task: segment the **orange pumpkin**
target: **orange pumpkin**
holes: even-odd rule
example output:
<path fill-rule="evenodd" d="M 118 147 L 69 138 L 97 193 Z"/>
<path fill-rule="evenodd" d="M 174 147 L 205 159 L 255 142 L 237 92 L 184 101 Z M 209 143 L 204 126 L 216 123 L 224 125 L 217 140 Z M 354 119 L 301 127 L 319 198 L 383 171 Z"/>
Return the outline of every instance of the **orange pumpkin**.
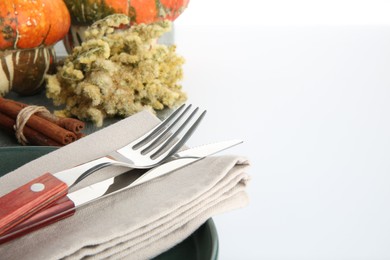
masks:
<path fill-rule="evenodd" d="M 11 90 L 23 95 L 31 95 L 43 90 L 43 85 L 44 77 L 55 60 L 54 44 L 62 39 L 67 33 L 70 27 L 70 15 L 63 0 L 0 0 L 0 96 L 6 95 Z"/>
<path fill-rule="evenodd" d="M 40 46 L 49 46 L 54 44 L 63 38 L 69 30 L 70 24 L 70 15 L 63 0 L 0 0 L 0 50 L 9 49 L 19 49 L 34 48 Z"/>
<path fill-rule="evenodd" d="M 116 13 L 120 13 L 128 15 L 133 23 L 150 23 L 165 19 L 173 21 L 185 10 L 190 0 L 109 0 L 64 0 L 72 16 L 72 24 L 77 25 L 88 25 L 109 15 Z"/>

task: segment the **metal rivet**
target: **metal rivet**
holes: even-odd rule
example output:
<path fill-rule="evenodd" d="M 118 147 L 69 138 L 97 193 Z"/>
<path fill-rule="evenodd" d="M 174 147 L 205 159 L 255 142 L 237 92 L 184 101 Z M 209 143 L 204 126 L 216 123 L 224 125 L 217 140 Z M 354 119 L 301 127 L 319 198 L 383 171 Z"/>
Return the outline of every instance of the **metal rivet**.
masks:
<path fill-rule="evenodd" d="M 41 183 L 33 183 L 35 184 L 31 185 L 30 190 L 31 188 L 31 191 L 35 192 L 39 192 L 44 190 L 45 189 L 45 185 Z"/>

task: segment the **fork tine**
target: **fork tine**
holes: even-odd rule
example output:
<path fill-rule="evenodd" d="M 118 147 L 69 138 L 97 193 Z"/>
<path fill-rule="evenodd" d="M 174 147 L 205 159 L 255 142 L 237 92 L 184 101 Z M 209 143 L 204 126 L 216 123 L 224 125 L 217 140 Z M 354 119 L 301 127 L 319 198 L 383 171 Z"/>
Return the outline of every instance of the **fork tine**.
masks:
<path fill-rule="evenodd" d="M 152 159 L 156 159 L 158 157 L 166 158 L 176 153 L 185 143 L 192 135 L 204 117 L 207 111 L 206 110 L 201 113 L 192 124 L 189 124 L 193 119 L 195 115 L 198 111 L 198 108 L 196 108 L 182 125 L 180 125 L 178 129 L 165 141 L 153 150 L 153 154 L 150 156 Z M 186 126 L 190 128 L 183 132 Z M 182 136 L 177 138 L 177 136 L 182 133 Z M 168 149 L 168 145 L 171 145 Z M 163 152 L 166 148 L 167 150 Z"/>
<path fill-rule="evenodd" d="M 178 120 L 185 114 L 192 105 L 191 104 L 189 105 L 183 104 L 172 113 L 164 120 L 156 126 L 145 135 L 141 136 L 138 141 L 134 144 L 133 149 L 137 149 L 153 140 L 158 135 L 167 127 L 172 127 L 172 125 L 175 125 Z M 187 107 L 182 113 L 182 110 L 187 106 Z M 173 119 L 178 118 L 175 120 Z"/>
<path fill-rule="evenodd" d="M 109 158 L 111 164 L 122 165 L 127 165 L 133 168 L 149 168 L 160 163 L 171 155 L 176 153 L 181 147 L 191 136 L 205 115 L 206 111 L 199 111 L 199 108 L 192 109 L 190 104 L 187 108 L 184 104 L 183 106 L 169 116 L 170 119 L 166 119 L 163 123 L 161 123 L 145 134 L 129 144 L 115 151 L 111 152 L 107 158 Z"/>
<path fill-rule="evenodd" d="M 188 122 L 198 110 L 200 108 L 194 108 L 196 109 L 192 111 L 189 116 L 185 114 L 189 111 L 190 107 L 187 107 L 187 109 L 167 128 L 161 133 L 157 136 L 156 136 L 154 140 L 147 145 L 142 148 L 141 153 L 142 154 L 144 155 L 148 153 L 152 150 L 166 142 L 167 139 L 176 131 L 178 131 L 174 129 L 180 127 L 184 124 L 180 122 L 184 118 L 185 122 L 183 123 L 187 124 Z"/>

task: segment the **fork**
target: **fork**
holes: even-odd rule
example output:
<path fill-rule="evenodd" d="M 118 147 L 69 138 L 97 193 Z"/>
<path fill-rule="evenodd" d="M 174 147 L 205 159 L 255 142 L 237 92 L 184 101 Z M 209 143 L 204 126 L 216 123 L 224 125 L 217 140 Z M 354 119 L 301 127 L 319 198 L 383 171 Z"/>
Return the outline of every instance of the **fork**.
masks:
<path fill-rule="evenodd" d="M 53 174 L 47 173 L 37 178 L 1 197 L 0 198 L 0 235 L 6 232 L 19 223 L 25 220 L 40 210 L 47 207 L 54 202 L 68 193 L 69 188 L 99 169 L 113 165 L 142 169 L 154 167 L 162 163 L 177 152 L 191 136 L 205 115 L 206 111 L 198 108 L 192 109 L 192 106 L 184 104 L 174 111 L 171 115 L 151 130 L 145 134 L 121 148 L 104 156 L 77 166 Z"/>
<path fill-rule="evenodd" d="M 192 106 L 184 104 L 177 109 L 172 114 L 159 124 L 148 132 L 120 149 L 111 152 L 105 156 L 83 164 L 74 167 L 55 174 L 63 179 L 69 179 L 69 187 L 73 186 L 91 174 L 103 168 L 114 165 L 137 169 L 147 169 L 157 166 L 176 153 L 185 143 L 191 136 L 205 115 L 205 110 L 200 113 L 198 107 L 189 113 Z"/>

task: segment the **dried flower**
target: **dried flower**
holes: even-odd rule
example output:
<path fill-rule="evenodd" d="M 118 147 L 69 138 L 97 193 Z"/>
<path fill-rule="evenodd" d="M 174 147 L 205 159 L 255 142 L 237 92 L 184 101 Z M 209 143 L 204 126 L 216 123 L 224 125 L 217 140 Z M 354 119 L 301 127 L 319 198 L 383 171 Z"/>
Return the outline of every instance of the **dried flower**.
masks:
<path fill-rule="evenodd" d="M 53 103 L 57 105 L 65 105 L 65 109 L 56 113 L 68 116 L 76 116 L 81 119 L 92 120 L 97 126 L 101 126 L 105 117 L 121 116 L 126 117 L 144 109 L 157 110 L 176 107 L 186 100 L 186 96 L 178 82 L 183 77 L 182 66 L 185 60 L 176 54 L 175 45 L 169 46 L 158 44 L 156 39 L 171 29 L 171 22 L 167 21 L 158 22 L 153 24 L 143 24 L 135 25 L 125 29 L 115 29 L 122 24 L 129 24 L 129 19 L 126 15 L 116 14 L 107 17 L 93 24 L 85 33 L 87 40 L 73 50 L 71 54 L 66 58 L 62 67 L 58 68 L 56 75 L 47 75 L 47 88 L 46 93 L 47 97 L 53 99 Z"/>

